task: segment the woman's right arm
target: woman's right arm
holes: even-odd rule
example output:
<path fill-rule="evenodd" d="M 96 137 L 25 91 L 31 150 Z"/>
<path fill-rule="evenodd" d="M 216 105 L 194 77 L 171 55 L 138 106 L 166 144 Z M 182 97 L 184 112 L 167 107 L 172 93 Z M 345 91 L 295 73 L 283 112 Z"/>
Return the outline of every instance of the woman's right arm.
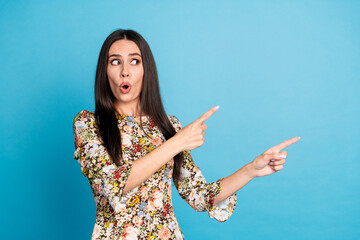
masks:
<path fill-rule="evenodd" d="M 132 162 L 132 167 L 125 186 L 124 189 L 124 193 L 125 193 L 144 182 L 158 170 L 170 160 L 179 153 L 178 147 L 176 139 L 172 137 L 146 155 Z"/>
<path fill-rule="evenodd" d="M 75 142 L 75 147 L 74 158 L 80 163 L 82 172 L 96 188 L 99 193 L 107 198 L 113 207 L 115 211 L 120 210 L 116 207 L 125 193 L 139 185 L 145 181 L 170 160 L 179 153 L 185 150 L 190 150 L 201 146 L 204 142 L 204 131 L 207 127 L 202 123 L 218 109 L 213 108 L 200 118 L 180 130 L 171 138 L 144 156 L 134 161 L 130 161 L 118 167 L 108 161 L 104 156 L 105 149 L 97 138 L 95 133 L 94 120 L 91 116 L 88 111 L 84 110 L 78 113 L 75 117 L 73 123 L 73 127 Z"/>
<path fill-rule="evenodd" d="M 204 142 L 204 131 L 207 127 L 203 122 L 207 119 L 214 113 L 218 110 L 218 107 L 213 107 L 199 118 L 193 122 L 177 132 L 174 136 L 166 141 L 161 145 L 149 153 L 133 162 L 131 171 L 124 189 L 124 193 L 139 185 L 147 179 L 165 164 L 175 156 L 179 153 L 186 150 L 191 150 L 201 146 Z"/>

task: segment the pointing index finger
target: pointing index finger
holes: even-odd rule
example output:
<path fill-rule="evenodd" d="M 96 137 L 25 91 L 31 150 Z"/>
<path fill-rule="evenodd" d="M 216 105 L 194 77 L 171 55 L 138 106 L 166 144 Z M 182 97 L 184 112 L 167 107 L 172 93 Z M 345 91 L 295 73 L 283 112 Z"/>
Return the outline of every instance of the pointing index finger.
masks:
<path fill-rule="evenodd" d="M 279 151 L 287 147 L 296 142 L 301 138 L 299 137 L 294 137 L 292 138 L 287 140 L 277 145 L 272 147 L 265 152 L 265 153 L 274 152 L 281 152 Z"/>
<path fill-rule="evenodd" d="M 216 106 L 212 108 L 206 112 L 199 118 L 196 121 L 200 124 L 204 124 L 202 123 L 206 120 L 214 113 L 219 109 L 219 106 Z"/>

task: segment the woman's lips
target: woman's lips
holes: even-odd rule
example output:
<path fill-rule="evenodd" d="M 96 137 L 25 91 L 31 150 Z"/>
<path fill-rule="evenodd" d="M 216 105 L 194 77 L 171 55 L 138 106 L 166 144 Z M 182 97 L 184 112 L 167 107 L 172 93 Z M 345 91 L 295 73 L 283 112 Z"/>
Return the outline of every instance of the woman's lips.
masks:
<path fill-rule="evenodd" d="M 126 81 L 122 83 L 120 87 L 121 92 L 125 94 L 126 93 L 128 93 L 131 89 L 131 84 L 127 81 Z"/>
<path fill-rule="evenodd" d="M 123 87 L 120 88 L 121 92 L 125 94 L 129 92 L 131 88 L 129 85 L 126 89 Z"/>

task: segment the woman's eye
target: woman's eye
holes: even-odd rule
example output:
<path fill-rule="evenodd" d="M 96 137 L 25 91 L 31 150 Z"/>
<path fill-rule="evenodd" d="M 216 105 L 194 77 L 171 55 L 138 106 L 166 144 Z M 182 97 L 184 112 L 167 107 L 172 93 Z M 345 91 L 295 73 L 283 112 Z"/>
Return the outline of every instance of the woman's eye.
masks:
<path fill-rule="evenodd" d="M 110 64 L 117 65 L 120 63 L 119 60 L 118 60 L 115 59 L 110 62 L 112 63 Z"/>
<path fill-rule="evenodd" d="M 135 61 L 137 62 L 134 64 L 138 64 L 139 62 L 139 60 L 135 59 L 134 60 L 133 58 L 132 63 Z"/>

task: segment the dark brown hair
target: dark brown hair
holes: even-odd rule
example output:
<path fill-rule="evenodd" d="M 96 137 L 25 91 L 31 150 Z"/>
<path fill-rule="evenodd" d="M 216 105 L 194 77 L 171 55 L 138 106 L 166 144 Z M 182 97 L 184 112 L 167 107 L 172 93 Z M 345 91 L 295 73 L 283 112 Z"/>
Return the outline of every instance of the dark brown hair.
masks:
<path fill-rule="evenodd" d="M 100 135 L 109 155 L 116 165 L 119 166 L 123 163 L 122 156 L 121 140 L 120 131 L 118 127 L 114 103 L 116 99 L 111 90 L 107 74 L 107 65 L 109 49 L 114 42 L 118 40 L 125 39 L 132 41 L 136 43 L 141 52 L 144 70 L 142 90 L 140 94 L 140 120 L 143 112 L 154 121 L 166 140 L 167 140 L 176 134 L 176 131 L 168 118 L 163 106 L 161 98 L 157 71 L 155 61 L 150 48 L 146 41 L 140 34 L 133 30 L 128 30 L 118 29 L 110 34 L 106 39 L 103 44 L 99 55 L 96 73 L 95 86 L 95 117 L 97 126 L 99 126 Z M 176 183 L 180 174 L 180 168 L 182 163 L 182 159 L 179 152 L 174 158 L 175 161 L 173 175 L 174 183 Z"/>

